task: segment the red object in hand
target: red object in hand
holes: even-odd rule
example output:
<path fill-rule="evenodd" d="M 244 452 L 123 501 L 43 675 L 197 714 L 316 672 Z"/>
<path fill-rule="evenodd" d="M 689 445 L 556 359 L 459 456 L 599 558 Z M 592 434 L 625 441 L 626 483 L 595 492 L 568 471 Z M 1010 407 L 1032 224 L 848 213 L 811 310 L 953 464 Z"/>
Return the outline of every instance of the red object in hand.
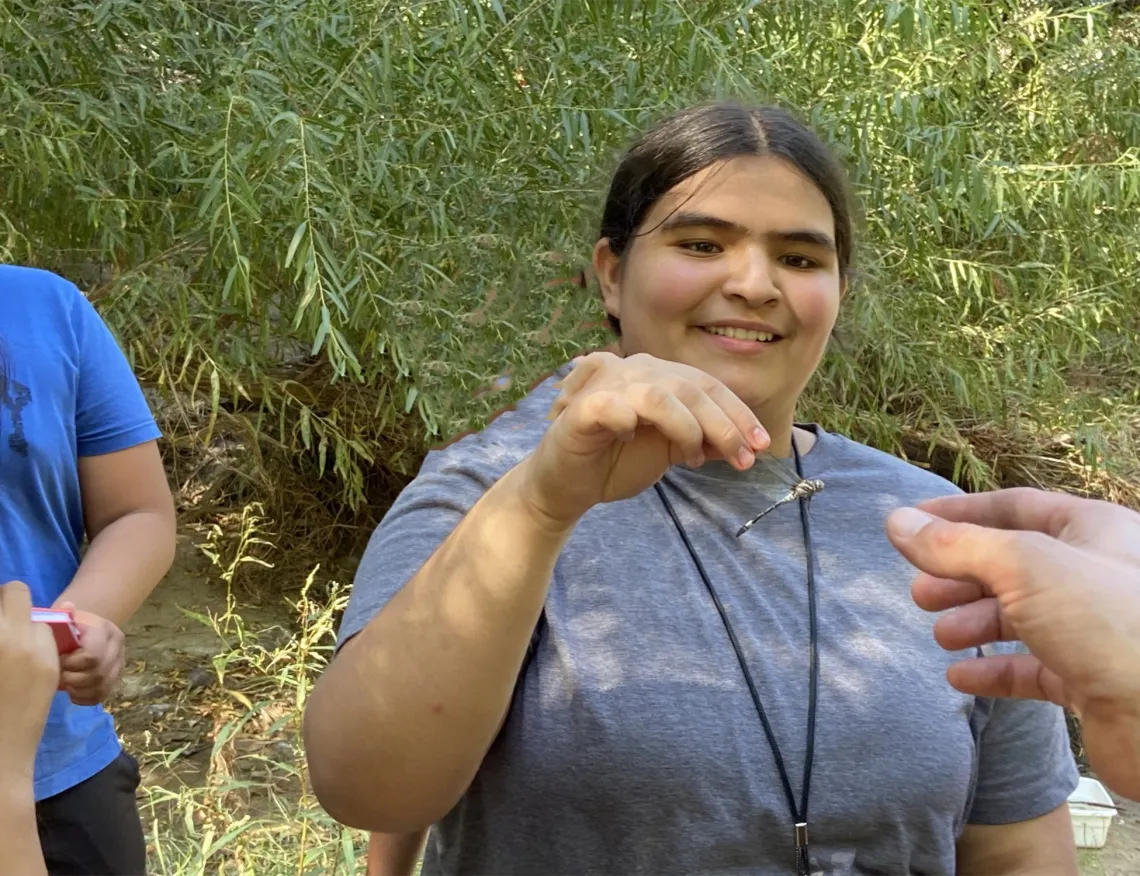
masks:
<path fill-rule="evenodd" d="M 71 611 L 52 609 L 32 608 L 32 621 L 48 624 L 54 635 L 57 644 L 58 654 L 64 655 L 79 649 L 80 630 Z"/>

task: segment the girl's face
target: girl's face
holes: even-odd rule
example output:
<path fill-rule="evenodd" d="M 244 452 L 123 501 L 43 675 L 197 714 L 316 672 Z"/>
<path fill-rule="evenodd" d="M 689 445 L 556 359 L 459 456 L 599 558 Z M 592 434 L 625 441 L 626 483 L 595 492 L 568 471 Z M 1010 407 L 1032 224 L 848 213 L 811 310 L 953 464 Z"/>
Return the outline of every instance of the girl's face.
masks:
<path fill-rule="evenodd" d="M 834 216 L 822 191 L 791 163 L 773 156 L 749 156 L 716 163 L 683 181 L 653 205 L 621 260 L 602 238 L 595 247 L 594 262 L 606 310 L 622 322 L 621 350 L 627 355 L 641 352 L 694 366 L 718 378 L 773 427 L 791 419 L 797 399 L 823 356 L 845 288 L 836 257 Z"/>

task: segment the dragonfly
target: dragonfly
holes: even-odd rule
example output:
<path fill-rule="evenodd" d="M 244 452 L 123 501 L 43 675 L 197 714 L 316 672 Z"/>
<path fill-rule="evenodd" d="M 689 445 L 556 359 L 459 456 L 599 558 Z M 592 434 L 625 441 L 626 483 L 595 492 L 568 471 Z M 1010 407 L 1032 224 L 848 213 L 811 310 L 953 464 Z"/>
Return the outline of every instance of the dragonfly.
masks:
<path fill-rule="evenodd" d="M 774 474 L 786 492 L 777 500 L 743 524 L 736 533 L 737 538 L 742 536 L 763 518 L 781 506 L 802 499 L 809 499 L 824 489 L 824 481 L 817 478 L 804 478 L 799 475 L 795 468 L 785 461 L 767 454 L 763 454 L 757 457 L 757 461 L 762 463 L 768 471 Z"/>

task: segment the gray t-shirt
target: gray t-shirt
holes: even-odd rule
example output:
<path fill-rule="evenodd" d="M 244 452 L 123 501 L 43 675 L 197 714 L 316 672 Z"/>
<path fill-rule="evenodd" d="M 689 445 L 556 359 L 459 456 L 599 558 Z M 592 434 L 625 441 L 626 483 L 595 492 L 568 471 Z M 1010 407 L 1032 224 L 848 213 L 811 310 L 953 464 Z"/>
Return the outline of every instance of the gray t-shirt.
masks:
<path fill-rule="evenodd" d="M 794 873 L 793 822 L 772 754 L 723 623 L 655 489 L 632 499 L 595 507 L 580 521 L 557 563 L 547 602 L 504 727 L 461 802 L 432 830 L 422 872 L 430 874 L 661 874 Z M 914 571 L 886 540 L 883 522 L 890 509 L 957 490 L 938 476 L 813 426 L 817 441 L 803 457 L 804 473 L 827 484 L 810 505 L 819 611 L 820 685 L 809 821 L 813 871 L 830 874 L 953 874 L 956 840 L 965 823 L 1000 824 L 1037 818 L 1064 803 L 1078 781 L 1061 712 L 1047 703 L 975 699 L 952 690 L 944 678 L 948 664 L 968 654 L 943 652 L 932 639 L 933 617 L 915 607 L 908 590 Z M 665 476 L 666 490 L 733 624 L 782 752 L 796 797 L 800 796 L 807 719 L 809 638 L 804 540 L 797 503 L 782 506 L 739 540 L 734 530 L 761 508 L 775 477 L 760 465 L 744 475 L 719 462 L 695 470 L 677 467 Z M 482 430 L 428 456 L 418 477 L 401 495 L 370 540 L 340 632 L 341 643 L 359 631 L 420 568 L 485 490 L 538 445 L 555 392 L 552 377 Z"/>

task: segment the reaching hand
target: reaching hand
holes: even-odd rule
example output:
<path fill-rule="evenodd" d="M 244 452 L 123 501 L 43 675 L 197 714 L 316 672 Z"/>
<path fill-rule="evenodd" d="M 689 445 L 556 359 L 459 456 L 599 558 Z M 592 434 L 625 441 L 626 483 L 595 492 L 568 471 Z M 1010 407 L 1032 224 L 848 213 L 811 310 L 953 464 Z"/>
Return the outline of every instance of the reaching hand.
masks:
<path fill-rule="evenodd" d="M 975 658 L 952 665 L 947 676 L 954 687 L 976 695 L 1045 699 L 1071 708 L 1081 717 L 1084 743 L 1092 766 L 1103 779 L 1124 795 L 1140 798 L 1140 515 L 1112 504 L 1025 488 L 965 496 L 945 497 L 920 504 L 923 512 L 902 508 L 888 519 L 888 534 L 895 546 L 921 571 L 912 587 L 916 604 L 929 611 L 953 610 L 935 622 L 935 638 L 948 651 L 1004 640 L 1021 640 L 1032 654 Z"/>
<path fill-rule="evenodd" d="M 0 733 L 0 773 L 7 777 L 18 776 L 30 783 L 33 777 L 34 759 L 54 694 L 59 684 L 59 661 L 55 639 L 49 626 L 31 621 L 32 600 L 27 586 L 20 582 L 10 582 L 0 587 Z"/>

